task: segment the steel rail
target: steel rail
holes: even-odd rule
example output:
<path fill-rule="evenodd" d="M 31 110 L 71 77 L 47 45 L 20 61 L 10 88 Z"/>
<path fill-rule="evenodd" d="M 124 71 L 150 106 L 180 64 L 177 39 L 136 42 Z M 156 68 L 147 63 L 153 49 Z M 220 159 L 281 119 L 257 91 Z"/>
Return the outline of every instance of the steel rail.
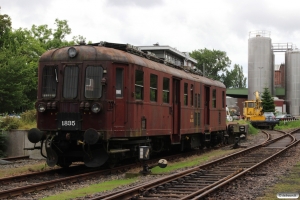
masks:
<path fill-rule="evenodd" d="M 111 174 L 137 167 L 142 167 L 144 163 L 133 163 L 135 164 L 131 164 L 123 166 L 105 170 L 91 172 L 73 176 L 69 177 L 61 178 L 54 180 L 41 183 L 36 183 L 31 185 L 25 186 L 3 191 L 0 191 L 0 199 L 5 198 L 9 198 L 13 197 L 32 192 L 35 192 L 46 189 L 51 188 L 60 183 L 64 183 L 77 182 L 78 180 L 85 179 L 96 176 L 96 175 Z M 39 176 L 47 173 L 51 173 L 54 171 L 52 170 L 48 170 L 46 171 L 40 172 L 36 172 L 29 174 L 22 175 L 11 177 L 7 177 L 0 179 L 0 183 L 5 183 L 13 181 L 23 180 L 26 178 L 34 176 Z M 177 154 L 171 156 L 165 157 L 169 160 L 175 159 L 179 157 L 182 157 L 182 154 Z M 199 154 L 199 150 L 194 152 L 190 152 L 183 154 L 186 156 Z M 153 159 L 145 162 L 148 164 L 152 164 L 157 163 L 158 159 Z M 59 170 L 64 170 L 62 169 L 56 169 Z"/>
<path fill-rule="evenodd" d="M 29 159 L 29 156 L 17 156 L 19 157 L 14 157 L 0 158 L 0 159 L 8 161 L 11 161 L 25 159 Z"/>
<path fill-rule="evenodd" d="M 163 184 L 177 180 L 191 174 L 204 168 L 211 167 L 218 165 L 223 162 L 228 160 L 229 158 L 233 159 L 241 155 L 246 154 L 259 148 L 263 148 L 266 144 L 260 144 L 245 150 L 229 155 L 215 161 L 210 162 L 206 164 L 192 168 L 183 172 L 178 173 L 175 175 L 171 175 L 161 179 L 153 181 L 149 184 L 143 184 L 139 186 L 137 186 L 131 189 L 127 189 L 126 191 L 120 191 L 116 193 L 101 196 L 93 198 L 93 200 L 96 199 L 110 200 L 112 199 L 127 198 L 138 195 L 140 192 L 144 193 L 150 189 L 153 188 L 158 187 Z M 237 173 L 233 176 L 232 174 L 215 183 L 215 184 L 205 188 L 205 190 L 217 187 L 214 185 L 222 184 L 220 183 L 233 179 L 231 178 L 237 176 Z M 292 137 L 287 134 L 284 135 L 277 138 L 270 141 L 274 141 L 272 142 L 267 141 L 271 138 L 267 139 L 266 143 L 270 144 L 279 140 L 286 137 Z M 294 139 L 292 139 L 292 142 L 294 142 Z M 238 174 L 242 173 L 244 172 L 238 172 L 240 173 Z"/>
<path fill-rule="evenodd" d="M 206 196 L 217 189 L 218 189 L 238 178 L 244 175 L 254 169 L 262 165 L 278 156 L 286 151 L 292 147 L 296 146 L 299 142 L 300 140 L 296 141 L 296 138 L 293 136 L 289 134 L 288 135 L 293 139 L 292 142 L 283 149 L 273 155 L 272 156 L 267 158 L 261 162 L 247 169 L 223 182 L 217 185 L 212 188 L 208 188 L 208 190 L 202 190 L 199 193 L 197 190 L 197 192 L 185 197 L 180 199 L 181 200 L 185 200 L 190 199 L 195 200 L 200 199 Z M 195 196 L 201 192 L 203 192 L 201 195 Z M 206 191 L 204 192 L 202 191 Z"/>

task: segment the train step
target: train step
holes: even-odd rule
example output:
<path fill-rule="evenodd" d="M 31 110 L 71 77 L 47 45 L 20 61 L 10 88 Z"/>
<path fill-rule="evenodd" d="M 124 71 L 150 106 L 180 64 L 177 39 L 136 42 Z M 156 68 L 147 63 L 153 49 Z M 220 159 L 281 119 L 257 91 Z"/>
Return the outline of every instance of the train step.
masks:
<path fill-rule="evenodd" d="M 130 151 L 130 149 L 110 149 L 108 153 L 111 154 L 119 153 L 126 152 Z"/>

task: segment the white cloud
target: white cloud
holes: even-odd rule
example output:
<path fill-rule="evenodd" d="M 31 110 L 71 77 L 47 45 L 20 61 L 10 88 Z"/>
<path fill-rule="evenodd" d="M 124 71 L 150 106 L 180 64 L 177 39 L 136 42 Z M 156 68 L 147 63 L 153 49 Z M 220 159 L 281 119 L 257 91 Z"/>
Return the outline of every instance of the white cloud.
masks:
<path fill-rule="evenodd" d="M 185 1 L 177 0 L 131 0 L 127 1 L 121 0 L 108 0 L 104 1 L 90 0 L 83 1 L 73 0 L 57 1 L 59 0 L 45 1 L 33 0 L 29 1 L 17 0 L 3 2 L 1 6 L 1 14 L 8 14 L 12 19 L 13 28 L 30 28 L 33 24 L 38 25 L 47 24 L 50 28 L 55 28 L 54 19 L 67 20 L 72 32 L 71 36 L 82 35 L 89 41 L 95 42 L 106 41 L 124 43 L 129 43 L 135 45 L 151 45 L 158 42 L 162 45 L 168 45 L 176 48 L 181 51 L 191 51 L 205 48 L 225 51 L 233 63 L 243 66 L 245 74 L 247 74 L 248 56 L 248 40 L 250 31 L 259 30 L 267 30 L 271 32 L 271 38 L 273 43 L 292 43 L 297 47 L 300 37 L 298 1 L 294 0 L 288 0 L 284 3 L 270 0 L 247 0 L 243 1 L 225 0 L 215 0 L 207 1 L 189 0 Z M 276 58 L 276 65 L 284 61 L 282 54 L 275 54 Z"/>

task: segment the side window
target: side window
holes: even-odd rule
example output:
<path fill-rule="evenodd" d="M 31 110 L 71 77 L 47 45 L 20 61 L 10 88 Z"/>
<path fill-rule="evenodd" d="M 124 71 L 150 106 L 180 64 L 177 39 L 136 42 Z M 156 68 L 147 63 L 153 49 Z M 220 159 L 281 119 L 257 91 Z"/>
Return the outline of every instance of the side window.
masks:
<path fill-rule="evenodd" d="M 169 78 L 163 78 L 163 103 L 169 103 L 169 94 L 170 92 L 169 93 L 170 85 L 169 86 L 170 81 Z"/>
<path fill-rule="evenodd" d="M 139 100 L 143 100 L 144 96 L 144 90 L 143 92 L 144 88 L 143 90 L 144 85 L 143 81 L 144 79 L 144 72 L 139 70 L 136 70 L 135 77 L 135 99 Z"/>
<path fill-rule="evenodd" d="M 157 75 L 151 74 L 150 75 L 150 101 L 157 102 Z"/>
<path fill-rule="evenodd" d="M 116 68 L 116 97 L 123 97 L 123 69 L 121 68 Z"/>
<path fill-rule="evenodd" d="M 212 98 L 212 107 L 215 108 L 216 108 L 216 89 L 213 89 Z"/>
<path fill-rule="evenodd" d="M 225 100 L 226 98 L 225 93 L 226 92 L 222 91 L 222 108 L 225 108 Z"/>
<path fill-rule="evenodd" d="M 103 68 L 100 66 L 89 66 L 86 68 L 85 83 L 85 97 L 88 98 L 100 98 L 102 95 L 102 86 L 101 82 L 103 74 Z"/>
<path fill-rule="evenodd" d="M 54 98 L 56 95 L 57 85 L 58 79 L 57 75 L 58 76 L 56 68 L 53 66 L 46 66 L 43 68 L 42 83 L 42 97 L 45 98 Z"/>
<path fill-rule="evenodd" d="M 191 104 L 189 105 L 193 106 L 193 101 L 194 93 L 193 88 L 194 90 L 193 85 L 191 85 L 190 96 L 191 100 Z"/>
<path fill-rule="evenodd" d="M 184 105 L 188 105 L 188 84 L 186 83 L 184 83 Z"/>

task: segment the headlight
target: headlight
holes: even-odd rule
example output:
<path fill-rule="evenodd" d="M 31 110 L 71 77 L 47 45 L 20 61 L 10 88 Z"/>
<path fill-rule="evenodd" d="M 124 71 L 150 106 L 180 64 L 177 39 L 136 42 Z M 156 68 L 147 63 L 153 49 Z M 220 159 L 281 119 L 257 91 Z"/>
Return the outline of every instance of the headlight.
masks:
<path fill-rule="evenodd" d="M 97 103 L 94 103 L 91 108 L 91 110 L 93 113 L 97 113 L 100 112 L 102 107 L 101 104 Z"/>
<path fill-rule="evenodd" d="M 76 56 L 77 54 L 77 52 L 75 48 L 74 47 L 70 47 L 68 50 L 68 54 L 70 58 L 72 58 Z"/>
<path fill-rule="evenodd" d="M 39 103 L 37 107 L 38 112 L 44 112 L 46 109 L 46 105 L 43 103 Z"/>

